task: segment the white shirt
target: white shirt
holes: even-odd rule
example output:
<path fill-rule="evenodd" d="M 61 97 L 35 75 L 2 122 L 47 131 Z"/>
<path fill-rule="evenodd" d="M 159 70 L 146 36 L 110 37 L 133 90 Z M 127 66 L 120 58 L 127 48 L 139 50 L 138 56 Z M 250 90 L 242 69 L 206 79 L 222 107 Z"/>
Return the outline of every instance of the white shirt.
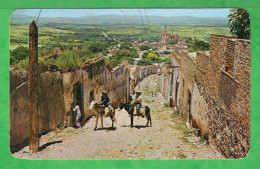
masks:
<path fill-rule="evenodd" d="M 77 114 L 81 114 L 80 109 L 78 105 L 76 105 L 74 109 L 73 107 L 73 111 L 76 111 Z"/>

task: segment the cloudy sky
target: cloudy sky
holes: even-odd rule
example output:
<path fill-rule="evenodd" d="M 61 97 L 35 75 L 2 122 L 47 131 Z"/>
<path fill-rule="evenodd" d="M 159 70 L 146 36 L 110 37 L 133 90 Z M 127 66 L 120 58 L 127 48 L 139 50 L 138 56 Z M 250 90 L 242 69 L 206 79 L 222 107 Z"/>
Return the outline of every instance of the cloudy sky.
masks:
<path fill-rule="evenodd" d="M 179 9 L 161 8 L 163 9 L 156 8 L 152 9 L 149 8 L 145 9 L 140 9 L 141 15 L 154 16 L 164 16 L 168 17 L 175 16 L 184 16 L 205 17 L 218 17 L 225 18 L 230 13 L 229 8 L 200 8 L 188 9 L 182 8 L 184 9 Z M 42 9 L 40 16 L 43 17 L 78 17 L 85 16 L 112 15 L 139 15 L 139 11 L 136 7 L 136 9 Z M 40 9 L 19 9 L 15 11 L 14 10 L 13 14 L 22 14 L 31 16 L 35 16 L 37 17 L 40 11 Z"/>

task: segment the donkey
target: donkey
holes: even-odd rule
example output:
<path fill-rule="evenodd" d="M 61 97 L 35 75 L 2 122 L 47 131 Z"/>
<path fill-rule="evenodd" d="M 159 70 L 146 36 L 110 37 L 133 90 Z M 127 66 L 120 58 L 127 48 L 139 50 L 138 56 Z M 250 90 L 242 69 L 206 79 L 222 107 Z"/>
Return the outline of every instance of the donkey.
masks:
<path fill-rule="evenodd" d="M 101 129 L 103 129 L 103 118 L 105 114 L 105 108 L 98 104 L 97 101 L 95 101 L 95 100 L 91 102 L 90 105 L 89 109 L 90 111 L 94 109 L 94 111 L 96 115 L 96 124 L 94 130 L 98 129 L 97 128 L 98 120 L 99 117 L 101 120 Z M 112 112 L 110 113 L 108 113 L 108 115 L 112 121 L 112 127 L 110 128 L 113 128 L 114 124 L 115 121 L 115 126 L 117 126 L 117 122 L 115 116 L 115 110 L 116 109 L 112 108 Z"/>
<path fill-rule="evenodd" d="M 131 118 L 131 122 L 130 127 L 133 127 L 133 117 L 136 116 L 143 116 L 142 113 L 138 115 L 134 115 L 134 106 L 130 106 L 130 103 L 122 102 L 121 101 L 119 108 L 121 109 L 125 109 L 127 111 Z M 147 125 L 148 127 L 149 121 L 150 123 L 151 128 L 152 126 L 152 122 L 151 118 L 150 109 L 148 106 L 145 106 L 145 110 L 144 114 L 145 112 L 144 116 L 146 117 L 147 121 L 146 127 Z"/>

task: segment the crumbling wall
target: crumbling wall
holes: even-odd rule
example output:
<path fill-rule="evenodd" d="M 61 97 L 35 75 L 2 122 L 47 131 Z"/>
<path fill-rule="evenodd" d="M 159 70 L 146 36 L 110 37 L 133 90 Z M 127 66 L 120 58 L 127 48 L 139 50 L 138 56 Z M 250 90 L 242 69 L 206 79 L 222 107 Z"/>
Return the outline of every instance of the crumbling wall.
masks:
<path fill-rule="evenodd" d="M 196 70 L 196 65 L 194 61 L 187 53 L 183 52 L 182 53 L 182 58 L 180 68 L 180 72 L 181 70 L 182 74 L 180 82 L 180 105 L 182 105 L 178 107 L 180 112 L 186 120 L 186 122 L 190 122 L 188 121 L 193 119 L 191 119 L 192 111 L 192 106 L 191 102 L 195 99 L 192 94 L 193 93 L 194 81 L 195 80 L 194 77 Z"/>
<path fill-rule="evenodd" d="M 65 107 L 65 111 L 68 112 L 70 111 L 71 107 L 71 103 L 73 103 L 73 87 L 76 83 L 80 82 L 82 78 L 82 74 L 80 70 L 74 70 L 76 71 L 68 72 L 64 73 L 63 76 L 63 87 L 64 92 L 63 96 L 64 96 Z"/>
<path fill-rule="evenodd" d="M 38 93 L 39 103 L 38 101 L 39 123 L 39 133 L 42 134 L 55 128 L 60 124 L 64 122 L 65 118 L 64 114 L 65 110 L 63 95 L 63 85 L 62 74 L 59 72 L 47 72 L 40 74 L 38 83 L 39 85 Z M 29 136 L 29 125 L 28 102 L 28 81 L 23 82 L 23 77 L 17 76 L 17 71 L 10 71 L 10 82 L 16 81 L 18 82 L 22 82 L 21 84 L 11 85 L 10 92 L 10 143 L 11 151 L 13 151 L 22 144 L 26 144 L 26 140 L 28 140 Z"/>
<path fill-rule="evenodd" d="M 142 80 L 146 77 L 152 74 L 156 74 L 158 72 L 159 66 L 157 65 L 150 65 L 148 66 L 131 66 L 129 67 L 130 79 L 130 90 L 131 94 L 133 94 L 135 86 Z M 140 87 L 142 87 L 141 85 Z"/>
<path fill-rule="evenodd" d="M 105 74 L 104 69 L 105 71 L 105 64 L 104 59 L 103 57 L 99 57 L 94 59 L 93 59 L 85 63 L 81 66 L 82 78 L 83 94 L 83 98 L 84 112 L 82 121 L 84 122 L 87 119 L 91 116 L 94 115 L 94 110 L 90 111 L 89 108 L 91 101 L 95 100 L 99 102 L 102 94 L 102 91 L 105 90 Z"/>
<path fill-rule="evenodd" d="M 129 73 L 125 65 L 122 65 L 120 66 L 111 72 L 111 78 L 106 86 L 106 90 L 108 91 L 108 97 L 109 95 L 111 105 L 115 108 L 118 108 L 122 99 L 125 101 L 128 95 L 128 92 L 130 92 L 127 86 L 127 81 L 129 81 Z"/>

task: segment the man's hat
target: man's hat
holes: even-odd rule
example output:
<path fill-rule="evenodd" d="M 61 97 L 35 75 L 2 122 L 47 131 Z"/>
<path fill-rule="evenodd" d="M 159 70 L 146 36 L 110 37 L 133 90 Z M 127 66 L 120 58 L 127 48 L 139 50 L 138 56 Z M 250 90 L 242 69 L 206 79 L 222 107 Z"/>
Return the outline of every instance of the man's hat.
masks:
<path fill-rule="evenodd" d="M 107 95 L 107 92 L 105 91 L 103 91 L 101 92 Z"/>

